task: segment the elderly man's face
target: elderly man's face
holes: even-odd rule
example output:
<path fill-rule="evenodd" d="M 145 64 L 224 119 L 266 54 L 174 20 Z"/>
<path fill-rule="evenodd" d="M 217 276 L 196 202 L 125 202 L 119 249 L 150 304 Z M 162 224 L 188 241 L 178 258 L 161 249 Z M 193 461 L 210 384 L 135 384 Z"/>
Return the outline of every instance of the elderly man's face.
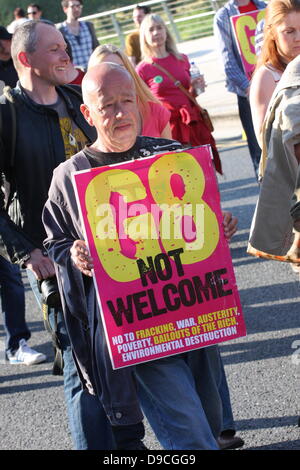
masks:
<path fill-rule="evenodd" d="M 135 88 L 131 77 L 124 71 L 115 71 L 104 78 L 97 91 L 94 92 L 94 97 L 90 95 L 89 106 L 83 105 L 83 112 L 89 123 L 96 127 L 98 134 L 97 144 L 99 149 L 105 152 L 122 152 L 127 150 L 132 147 L 137 137 L 138 121 L 138 113 Z"/>

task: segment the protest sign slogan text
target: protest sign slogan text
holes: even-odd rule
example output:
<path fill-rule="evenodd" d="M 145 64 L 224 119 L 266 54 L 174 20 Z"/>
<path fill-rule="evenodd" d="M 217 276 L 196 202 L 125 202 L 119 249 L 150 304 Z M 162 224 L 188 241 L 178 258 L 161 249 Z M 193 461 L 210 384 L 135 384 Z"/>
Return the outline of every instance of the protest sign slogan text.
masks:
<path fill-rule="evenodd" d="M 170 153 L 76 173 L 74 177 L 88 244 L 94 263 L 95 282 L 104 326 L 114 369 L 201 347 L 245 335 L 245 328 L 228 245 L 223 234 L 219 194 L 209 147 L 205 146 L 176 153 Z"/>

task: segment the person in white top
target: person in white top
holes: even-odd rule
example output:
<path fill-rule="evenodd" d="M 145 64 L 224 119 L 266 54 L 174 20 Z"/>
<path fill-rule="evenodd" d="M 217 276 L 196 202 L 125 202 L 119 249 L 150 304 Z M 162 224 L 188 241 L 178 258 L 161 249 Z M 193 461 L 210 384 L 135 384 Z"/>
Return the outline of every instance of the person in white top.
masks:
<path fill-rule="evenodd" d="M 18 26 L 26 21 L 28 21 L 28 19 L 26 16 L 25 12 L 22 8 L 18 7 L 16 7 L 13 13 L 15 18 L 13 22 L 10 23 L 7 27 L 7 31 L 12 34 L 13 34 Z"/>
<path fill-rule="evenodd" d="M 257 139 L 262 147 L 262 132 L 264 119 L 266 114 L 271 97 L 288 63 L 300 54 L 300 0 L 271 0 L 266 9 L 263 44 L 251 82 L 249 97 L 254 127 Z"/>

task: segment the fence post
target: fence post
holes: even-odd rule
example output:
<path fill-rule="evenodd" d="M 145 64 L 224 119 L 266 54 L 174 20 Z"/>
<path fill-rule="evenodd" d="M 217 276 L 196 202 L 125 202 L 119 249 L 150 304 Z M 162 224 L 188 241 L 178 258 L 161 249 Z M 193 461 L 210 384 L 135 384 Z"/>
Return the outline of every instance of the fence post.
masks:
<path fill-rule="evenodd" d="M 175 38 L 175 40 L 177 43 L 181 42 L 181 38 L 179 32 L 173 19 L 172 13 L 171 12 L 165 0 L 164 2 L 163 0 L 162 5 L 164 10 L 166 14 L 171 27 Z"/>
<path fill-rule="evenodd" d="M 116 15 L 112 13 L 111 15 L 110 13 L 111 20 L 115 30 L 119 38 L 122 48 L 126 47 L 125 46 L 125 42 L 124 35 L 115 16 Z"/>

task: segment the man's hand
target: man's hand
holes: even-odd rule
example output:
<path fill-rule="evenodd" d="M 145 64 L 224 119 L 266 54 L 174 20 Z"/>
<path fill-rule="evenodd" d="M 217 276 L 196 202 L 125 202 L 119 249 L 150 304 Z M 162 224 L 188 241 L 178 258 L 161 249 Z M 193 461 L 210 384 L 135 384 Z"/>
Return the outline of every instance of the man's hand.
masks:
<path fill-rule="evenodd" d="M 71 249 L 70 250 L 72 260 L 76 267 L 84 274 L 92 278 L 92 274 L 91 270 L 92 270 L 94 266 L 92 257 L 90 255 L 86 245 L 85 241 L 81 240 L 76 240 L 73 244 Z"/>
<path fill-rule="evenodd" d="M 84 240 L 76 240 L 73 244 L 70 250 L 72 260 L 76 267 L 84 274 L 92 278 L 92 270 L 94 267 L 93 260 L 89 253 L 88 249 Z M 227 240 L 230 240 L 233 235 L 237 229 L 237 218 L 232 216 L 231 212 L 223 211 L 223 221 L 224 233 Z"/>
<path fill-rule="evenodd" d="M 24 263 L 27 269 L 32 270 L 38 280 L 46 279 L 55 275 L 55 271 L 54 266 L 52 262 L 48 257 L 43 255 L 42 251 L 39 249 L 34 249 L 30 254 L 30 259 Z"/>
<path fill-rule="evenodd" d="M 233 217 L 231 213 L 227 211 L 224 211 L 222 212 L 223 216 L 223 221 L 224 233 L 227 240 L 229 241 L 234 234 L 237 230 L 237 223 L 238 221 L 236 217 Z"/>

